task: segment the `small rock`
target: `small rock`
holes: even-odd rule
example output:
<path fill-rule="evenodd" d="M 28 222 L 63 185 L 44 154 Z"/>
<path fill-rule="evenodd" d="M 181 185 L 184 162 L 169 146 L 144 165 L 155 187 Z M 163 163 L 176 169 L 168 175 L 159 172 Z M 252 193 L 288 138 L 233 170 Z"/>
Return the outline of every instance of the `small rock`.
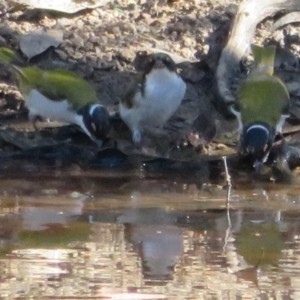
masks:
<path fill-rule="evenodd" d="M 60 58 L 60 59 L 65 60 L 66 60 L 68 56 L 64 51 L 59 49 L 55 49 L 55 53 L 57 53 Z"/>
<path fill-rule="evenodd" d="M 232 17 L 235 16 L 238 10 L 238 6 L 235 4 L 230 4 L 226 7 L 225 12 L 226 14 Z"/>
<path fill-rule="evenodd" d="M 56 23 L 57 29 L 63 29 L 65 27 L 72 25 L 74 21 L 70 18 L 61 18 L 57 20 L 57 25 Z"/>
<path fill-rule="evenodd" d="M 134 59 L 135 55 L 136 55 L 134 50 L 130 48 L 124 48 L 120 51 L 120 55 L 127 60 L 132 61 Z"/>
<path fill-rule="evenodd" d="M 111 28 L 112 33 L 117 36 L 119 36 L 121 33 L 120 28 L 117 26 L 115 26 Z"/>

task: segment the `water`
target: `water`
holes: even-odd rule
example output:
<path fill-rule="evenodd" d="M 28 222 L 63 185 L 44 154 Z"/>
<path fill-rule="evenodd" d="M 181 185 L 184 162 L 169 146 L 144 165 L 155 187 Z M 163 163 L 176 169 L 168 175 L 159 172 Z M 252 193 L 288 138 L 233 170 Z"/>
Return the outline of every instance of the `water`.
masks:
<path fill-rule="evenodd" d="M 204 183 L 198 184 L 166 178 L 146 178 L 140 174 L 117 172 L 85 172 L 75 168 L 67 171 L 41 170 L 24 174 L 11 174 L 0 178 L 0 299 L 296 299 L 300 299 L 300 200 L 299 185 L 296 178 L 292 184 L 252 183 L 236 183 L 231 191 L 229 204 L 227 198 L 228 190 L 221 181 L 213 184 Z"/>

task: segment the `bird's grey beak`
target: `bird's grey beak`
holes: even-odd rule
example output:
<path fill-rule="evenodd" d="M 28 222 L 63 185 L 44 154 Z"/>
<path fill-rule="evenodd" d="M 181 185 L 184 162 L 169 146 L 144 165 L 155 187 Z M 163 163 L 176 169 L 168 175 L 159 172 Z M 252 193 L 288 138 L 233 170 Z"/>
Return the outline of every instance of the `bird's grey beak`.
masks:
<path fill-rule="evenodd" d="M 103 144 L 103 140 L 100 140 L 95 137 L 92 133 L 90 133 L 90 137 L 92 140 L 97 146 L 97 147 L 101 148 Z"/>
<path fill-rule="evenodd" d="M 262 164 L 263 164 L 262 161 L 257 160 L 255 161 L 253 166 L 254 166 L 256 172 L 259 174 L 261 170 Z"/>

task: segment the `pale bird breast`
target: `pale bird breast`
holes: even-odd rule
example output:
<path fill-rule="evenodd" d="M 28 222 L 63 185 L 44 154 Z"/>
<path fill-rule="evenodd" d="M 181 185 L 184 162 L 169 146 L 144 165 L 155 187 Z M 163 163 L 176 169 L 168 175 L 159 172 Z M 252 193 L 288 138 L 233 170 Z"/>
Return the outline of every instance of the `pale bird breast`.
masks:
<path fill-rule="evenodd" d="M 170 100 L 176 98 L 181 98 L 184 96 L 186 85 L 179 75 L 175 72 L 171 72 L 165 68 L 163 69 L 158 69 L 154 70 L 149 74 L 147 75 L 146 79 L 145 96 L 151 98 L 151 100 L 163 100 L 165 101 L 170 98 Z"/>

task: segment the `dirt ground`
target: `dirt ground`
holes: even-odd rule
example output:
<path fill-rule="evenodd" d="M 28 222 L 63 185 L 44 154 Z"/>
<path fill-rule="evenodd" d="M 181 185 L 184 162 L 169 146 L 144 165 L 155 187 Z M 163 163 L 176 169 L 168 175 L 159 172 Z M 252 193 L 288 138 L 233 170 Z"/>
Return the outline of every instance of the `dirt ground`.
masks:
<path fill-rule="evenodd" d="M 96 87 L 100 102 L 107 106 L 111 114 L 116 113 L 119 100 L 123 97 L 128 85 L 139 66 L 139 61 L 135 59 L 137 52 L 142 50 L 147 52 L 168 51 L 176 61 L 183 77 L 187 84 L 187 91 L 181 106 L 177 112 L 171 119 L 165 129 L 149 136 L 143 148 L 137 149 L 132 145 L 129 131 L 123 123 L 116 119 L 109 137 L 117 143 L 118 148 L 127 153 L 141 153 L 152 156 L 185 159 L 195 158 L 200 153 L 215 155 L 233 153 L 236 147 L 237 137 L 233 130 L 238 127 L 234 118 L 225 118 L 220 105 L 222 101 L 217 93 L 215 74 L 221 52 L 227 40 L 231 24 L 237 11 L 240 1 L 218 0 L 154 1 L 112 1 L 103 7 L 83 10 L 74 14 L 66 14 L 54 11 L 34 9 L 18 5 L 8 0 L 3 2 L 0 18 L 0 46 L 6 46 L 19 51 L 21 37 L 37 30 L 55 30 L 63 33 L 63 40 L 57 48 L 51 47 L 43 53 L 32 58 L 28 61 L 43 68 L 66 68 L 82 76 Z M 31 125 L 26 120 L 26 109 L 23 104 L 22 97 L 17 90 L 15 78 L 4 65 L 0 70 L 1 123 L 5 129 L 1 136 L 4 141 L 17 147 L 42 146 L 50 141 L 44 137 L 33 133 Z M 286 32 L 294 38 L 291 48 L 296 53 L 299 47 L 299 37 L 296 25 L 291 25 L 275 32 L 270 31 L 273 20 L 269 19 L 258 26 L 254 42 L 261 44 L 268 39 L 282 46 L 287 43 Z M 216 124 L 217 132 L 214 142 L 198 149 L 186 145 L 188 133 L 195 127 L 204 134 L 208 127 Z M 194 121 L 200 115 L 201 122 L 195 125 Z M 40 127 L 49 127 L 53 123 L 46 123 Z M 11 125 L 19 131 L 11 130 Z M 23 135 L 30 133 L 30 138 Z"/>

